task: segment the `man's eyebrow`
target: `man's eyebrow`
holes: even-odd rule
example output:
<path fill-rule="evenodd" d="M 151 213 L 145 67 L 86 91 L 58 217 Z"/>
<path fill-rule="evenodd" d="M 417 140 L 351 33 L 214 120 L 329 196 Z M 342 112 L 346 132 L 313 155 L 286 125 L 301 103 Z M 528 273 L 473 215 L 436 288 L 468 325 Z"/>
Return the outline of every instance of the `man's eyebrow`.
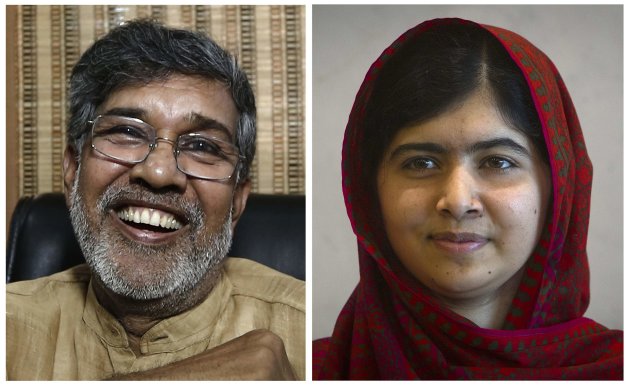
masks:
<path fill-rule="evenodd" d="M 216 120 L 198 113 L 192 112 L 186 118 L 187 122 L 191 125 L 190 131 L 200 130 L 204 129 L 211 130 L 217 130 L 224 133 L 227 137 L 231 139 L 234 137 L 234 133 L 226 126 L 222 123 Z M 145 121 L 147 116 L 147 111 L 141 108 L 123 107 L 115 107 L 102 113 L 101 115 L 112 115 L 128 117 L 139 119 Z"/>
<path fill-rule="evenodd" d="M 115 107 L 108 110 L 100 115 L 111 115 L 129 117 L 144 120 L 146 114 L 146 110 L 139 108 L 119 107 Z"/>
<path fill-rule="evenodd" d="M 198 113 L 193 112 L 188 115 L 187 120 L 191 126 L 191 131 L 199 130 L 203 129 L 216 130 L 223 132 L 228 138 L 232 139 L 235 133 L 222 123 L 212 118 L 203 115 Z"/>

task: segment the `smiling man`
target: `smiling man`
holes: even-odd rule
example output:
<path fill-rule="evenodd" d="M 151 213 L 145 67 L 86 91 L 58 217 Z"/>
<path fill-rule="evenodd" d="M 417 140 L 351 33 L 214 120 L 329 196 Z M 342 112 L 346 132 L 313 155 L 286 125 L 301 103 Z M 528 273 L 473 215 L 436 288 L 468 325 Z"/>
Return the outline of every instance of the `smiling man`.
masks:
<path fill-rule="evenodd" d="M 87 50 L 73 70 L 71 81 L 68 144 L 64 158 L 64 178 L 72 222 L 87 263 L 47 278 L 11 284 L 7 288 L 7 379 L 304 379 L 304 283 L 245 259 L 226 258 L 236 223 L 244 210 L 250 188 L 248 172 L 255 150 L 255 104 L 252 88 L 232 57 L 204 35 L 168 28 L 152 22 L 135 20 L 115 29 Z"/>

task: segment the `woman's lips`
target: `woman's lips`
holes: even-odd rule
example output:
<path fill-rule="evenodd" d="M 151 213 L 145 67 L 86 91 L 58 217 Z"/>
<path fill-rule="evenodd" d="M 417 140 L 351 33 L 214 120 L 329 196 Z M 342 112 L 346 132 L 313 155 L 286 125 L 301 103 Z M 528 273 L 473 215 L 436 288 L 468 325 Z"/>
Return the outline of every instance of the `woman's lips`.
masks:
<path fill-rule="evenodd" d="M 429 238 L 434 244 L 438 248 L 452 254 L 461 254 L 470 253 L 480 249 L 489 242 L 488 238 L 475 233 L 463 232 L 438 232 L 429 236 Z"/>

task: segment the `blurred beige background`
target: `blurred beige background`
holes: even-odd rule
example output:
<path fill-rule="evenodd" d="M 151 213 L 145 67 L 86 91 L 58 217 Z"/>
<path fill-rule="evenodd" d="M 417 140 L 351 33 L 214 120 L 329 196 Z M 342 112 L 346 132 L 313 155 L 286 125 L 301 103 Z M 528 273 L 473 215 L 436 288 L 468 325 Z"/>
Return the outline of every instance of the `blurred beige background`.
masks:
<path fill-rule="evenodd" d="M 403 32 L 422 21 L 439 17 L 459 17 L 509 29 L 522 35 L 546 53 L 557 66 L 567 85 L 580 119 L 594 170 L 588 252 L 591 270 L 591 304 L 586 315 L 611 328 L 623 329 L 623 166 L 623 43 L 623 9 L 622 5 L 592 6 L 583 5 L 553 6 L 534 5 L 482 6 L 437 5 L 383 6 L 357 5 L 349 6 L 313 5 L 312 18 L 313 152 L 312 295 L 313 339 L 330 335 L 339 312 L 358 281 L 358 263 L 356 241 L 347 218 L 341 190 L 341 149 L 344 130 L 354 98 L 369 66 L 389 44 Z"/>

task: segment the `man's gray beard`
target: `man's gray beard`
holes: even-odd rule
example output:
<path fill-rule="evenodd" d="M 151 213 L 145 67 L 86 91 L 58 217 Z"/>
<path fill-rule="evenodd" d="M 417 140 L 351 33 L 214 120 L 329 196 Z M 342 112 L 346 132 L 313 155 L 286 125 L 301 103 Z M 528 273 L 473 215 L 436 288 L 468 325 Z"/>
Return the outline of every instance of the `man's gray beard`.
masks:
<path fill-rule="evenodd" d="M 95 210 L 97 219 L 90 221 L 83 197 L 79 191 L 80 169 L 79 165 L 72 188 L 70 214 L 75 233 L 87 262 L 93 272 L 108 289 L 119 295 L 138 300 L 160 299 L 168 296 L 184 294 L 196 286 L 204 277 L 217 275 L 222 263 L 230 248 L 232 239 L 232 218 L 230 209 L 220 228 L 216 232 L 204 233 L 205 215 L 199 203 L 189 203 L 178 197 L 168 201 L 170 205 L 174 206 L 186 214 L 190 229 L 188 237 L 180 236 L 175 244 L 163 246 L 149 246 L 132 241 L 110 227 L 106 229 L 107 208 L 119 197 L 141 198 L 147 202 L 157 201 L 163 202 L 157 194 L 141 193 L 135 188 L 110 185 L 98 200 Z M 123 254 L 155 258 L 168 259 L 172 266 L 165 272 L 149 273 L 143 278 L 142 285 L 127 280 L 120 274 L 118 265 L 113 256 Z"/>

